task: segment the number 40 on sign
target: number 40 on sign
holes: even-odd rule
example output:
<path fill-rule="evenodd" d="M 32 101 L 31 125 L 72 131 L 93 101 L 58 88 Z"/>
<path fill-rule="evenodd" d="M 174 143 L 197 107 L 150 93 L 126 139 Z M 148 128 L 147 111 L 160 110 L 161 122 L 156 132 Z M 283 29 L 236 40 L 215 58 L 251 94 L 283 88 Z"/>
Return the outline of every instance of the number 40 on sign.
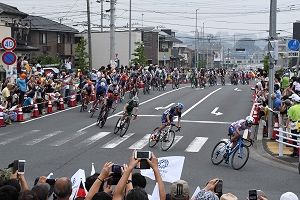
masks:
<path fill-rule="evenodd" d="M 2 47 L 5 51 L 13 51 L 16 47 L 16 42 L 14 38 L 10 37 L 7 37 L 3 39 L 1 43 Z"/>

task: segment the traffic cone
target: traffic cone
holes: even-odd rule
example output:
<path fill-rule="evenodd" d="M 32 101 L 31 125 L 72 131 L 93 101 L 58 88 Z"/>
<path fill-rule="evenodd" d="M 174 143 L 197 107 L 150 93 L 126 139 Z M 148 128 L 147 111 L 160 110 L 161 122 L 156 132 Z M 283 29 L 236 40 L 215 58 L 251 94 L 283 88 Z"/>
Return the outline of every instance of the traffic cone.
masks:
<path fill-rule="evenodd" d="M 144 84 L 142 80 L 140 83 L 140 88 L 144 88 Z"/>
<path fill-rule="evenodd" d="M 275 118 L 274 128 L 273 132 L 272 137 L 271 139 L 276 140 L 274 139 L 278 139 L 278 136 L 275 135 L 280 133 L 276 130 L 274 129 L 279 129 L 279 125 L 278 118 Z"/>
<path fill-rule="evenodd" d="M 258 120 L 259 122 L 258 118 L 257 105 L 254 105 L 254 107 L 252 117 L 254 118 L 254 122 L 253 125 L 258 125 L 259 124 Z"/>
<path fill-rule="evenodd" d="M 125 85 L 123 89 L 124 93 L 126 92 L 126 87 Z"/>
<path fill-rule="evenodd" d="M 47 110 L 48 115 L 49 114 L 53 113 L 52 104 L 51 99 L 49 98 Z"/>
<path fill-rule="evenodd" d="M 21 105 L 18 106 L 17 120 L 15 121 L 19 122 L 23 122 L 24 120 L 24 118 Z"/>
<path fill-rule="evenodd" d="M 37 103 L 35 103 L 34 106 L 33 114 L 32 117 L 39 117 L 39 113 Z"/>
<path fill-rule="evenodd" d="M 74 91 L 73 91 L 71 95 L 70 102 L 69 103 L 69 107 L 73 107 L 76 106 L 76 101 Z"/>
<path fill-rule="evenodd" d="M 4 121 L 3 115 L 3 111 L 1 107 L 0 109 L 0 127 L 5 127 L 6 125 Z"/>
<path fill-rule="evenodd" d="M 94 101 L 95 99 L 95 91 L 93 90 L 91 95 L 91 99 L 89 100 Z"/>
<path fill-rule="evenodd" d="M 64 110 L 64 103 L 62 95 L 60 97 L 58 110 Z"/>

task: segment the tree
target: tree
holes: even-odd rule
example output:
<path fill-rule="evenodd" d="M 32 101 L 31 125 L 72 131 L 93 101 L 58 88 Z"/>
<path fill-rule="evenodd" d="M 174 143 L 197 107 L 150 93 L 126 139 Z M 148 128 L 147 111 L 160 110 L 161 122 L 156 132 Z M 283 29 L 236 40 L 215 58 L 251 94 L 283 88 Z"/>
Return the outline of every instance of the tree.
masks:
<path fill-rule="evenodd" d="M 32 63 L 38 63 L 38 60 L 41 60 L 41 65 L 53 64 L 57 64 L 57 67 L 60 67 L 62 63 L 60 58 L 58 56 L 48 55 L 41 55 L 43 56 L 36 57 L 32 57 L 30 61 Z"/>
<path fill-rule="evenodd" d="M 77 59 L 77 61 L 75 63 L 75 67 L 82 70 L 82 71 L 87 70 L 89 70 L 89 61 L 86 60 L 90 57 L 89 55 L 86 51 L 87 40 L 82 38 L 75 49 L 75 56 Z"/>
<path fill-rule="evenodd" d="M 264 58 L 263 63 L 264 69 L 268 74 L 269 68 L 269 55 L 266 55 Z"/>
<path fill-rule="evenodd" d="M 136 45 L 136 49 L 135 49 L 133 54 L 132 55 L 137 57 L 133 59 L 131 61 L 132 64 L 139 64 L 145 66 L 147 64 L 148 60 L 145 54 L 144 49 L 144 44 L 141 42 L 135 42 L 134 44 Z"/>

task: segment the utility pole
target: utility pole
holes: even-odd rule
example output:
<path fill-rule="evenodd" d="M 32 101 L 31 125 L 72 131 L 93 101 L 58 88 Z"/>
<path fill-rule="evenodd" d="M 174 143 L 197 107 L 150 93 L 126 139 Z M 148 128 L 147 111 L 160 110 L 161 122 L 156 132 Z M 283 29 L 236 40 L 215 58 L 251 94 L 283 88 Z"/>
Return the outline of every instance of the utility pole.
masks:
<path fill-rule="evenodd" d="M 275 63 L 278 58 L 278 42 L 276 37 L 276 25 L 277 5 L 277 0 L 270 0 L 270 10 L 269 39 L 268 52 L 269 50 L 269 61 L 268 59 L 269 65 L 269 85 L 268 90 L 269 88 L 269 94 L 272 94 L 274 91 L 274 69 Z M 273 118 L 273 114 L 269 109 L 268 114 L 268 137 L 271 138 L 273 133 L 273 122 L 274 124 Z M 271 98 L 271 95 L 268 95 L 268 104 L 269 108 L 273 108 L 273 102 Z M 276 49 L 276 42 L 277 42 L 277 52 Z"/>
<path fill-rule="evenodd" d="M 230 49 L 228 47 L 228 56 L 227 69 L 229 66 L 230 62 L 229 58 L 230 60 L 229 56 L 229 53 Z"/>
<path fill-rule="evenodd" d="M 91 44 L 92 46 L 91 37 L 91 25 L 90 21 L 91 23 L 90 14 L 90 2 L 91 1 L 87 0 L 87 16 L 88 20 L 87 18 L 88 22 L 88 43 L 89 59 L 89 68 L 91 72 L 92 70 L 92 48 Z"/>
<path fill-rule="evenodd" d="M 198 60 L 197 62 L 197 56 L 198 52 L 197 51 L 197 35 L 198 31 L 197 26 L 197 11 L 200 9 L 196 9 L 196 18 L 195 33 L 195 69 L 197 69 L 197 64 Z"/>
<path fill-rule="evenodd" d="M 104 16 L 103 5 L 103 1 L 105 0 L 100 0 L 101 2 L 101 32 L 103 32 L 103 22 Z"/>
<path fill-rule="evenodd" d="M 115 59 L 115 0 L 110 0 L 110 62 L 111 60 L 114 61 Z"/>
<path fill-rule="evenodd" d="M 202 48 L 203 51 L 202 58 L 203 63 L 205 59 L 205 55 L 204 42 L 204 37 L 205 39 L 204 34 L 204 22 L 203 24 L 203 28 L 202 41 L 203 44 L 202 45 L 203 50 Z"/>
<path fill-rule="evenodd" d="M 133 0 L 130 0 L 129 13 L 129 54 L 128 67 L 132 66 L 131 65 L 131 36 L 132 32 L 131 27 L 132 29 L 131 18 L 131 11 L 132 13 L 131 8 L 132 3 L 131 1 Z"/>

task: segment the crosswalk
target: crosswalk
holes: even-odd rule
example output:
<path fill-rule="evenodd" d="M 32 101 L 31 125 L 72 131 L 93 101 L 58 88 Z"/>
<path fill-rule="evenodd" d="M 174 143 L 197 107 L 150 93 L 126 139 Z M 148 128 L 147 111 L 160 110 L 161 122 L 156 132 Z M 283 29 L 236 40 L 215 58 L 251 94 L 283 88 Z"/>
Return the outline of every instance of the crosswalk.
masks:
<path fill-rule="evenodd" d="M 30 130 L 30 131 L 15 133 L 17 132 L 8 132 L 0 134 L 0 147 L 15 142 L 22 145 L 28 146 L 32 146 L 40 144 L 52 147 L 58 147 L 62 146 L 67 143 L 75 142 L 74 148 L 83 148 L 94 144 L 103 142 L 101 148 L 106 149 L 112 149 L 117 147 L 126 141 L 134 142 L 126 149 L 136 149 L 140 150 L 148 146 L 150 134 L 141 135 L 139 134 L 128 132 L 121 138 L 117 133 L 116 135 L 111 132 L 100 132 L 93 134 L 86 131 L 78 131 L 73 133 L 69 132 L 68 133 L 59 130 L 48 133 L 45 133 L 45 131 L 37 130 Z M 209 138 L 207 137 L 195 137 L 187 146 L 184 151 L 185 152 L 195 153 L 200 151 L 205 144 Z M 185 137 L 181 135 L 176 135 L 171 149 Z M 135 140 L 128 140 L 134 136 L 135 136 Z M 221 139 L 225 141 L 229 139 Z"/>

